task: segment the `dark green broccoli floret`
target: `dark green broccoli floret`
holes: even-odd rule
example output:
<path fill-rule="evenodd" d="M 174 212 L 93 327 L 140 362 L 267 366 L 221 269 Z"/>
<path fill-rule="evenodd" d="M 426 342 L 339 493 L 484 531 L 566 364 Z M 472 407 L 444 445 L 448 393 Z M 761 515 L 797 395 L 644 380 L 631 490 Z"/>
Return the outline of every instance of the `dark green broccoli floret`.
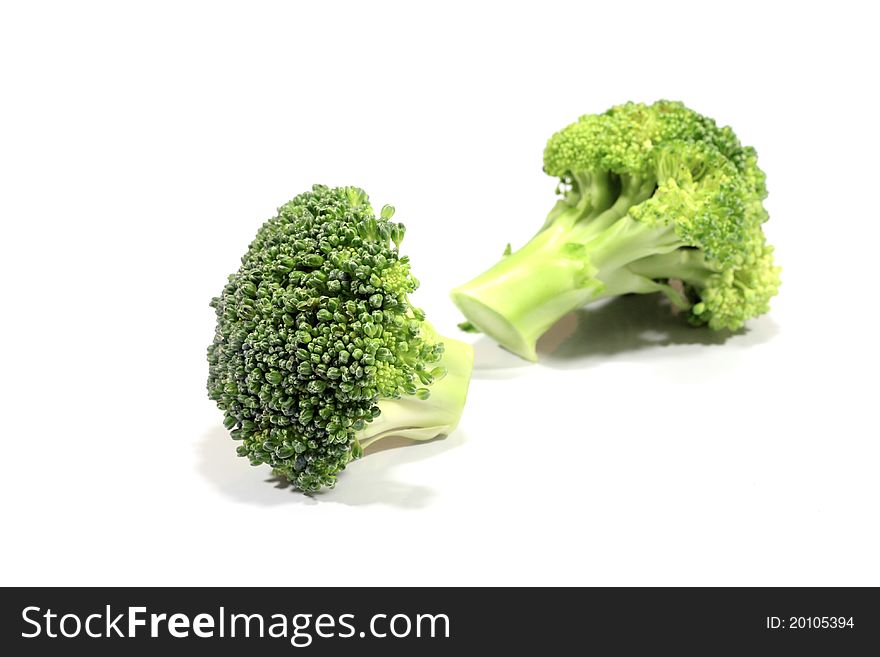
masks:
<path fill-rule="evenodd" d="M 421 310 L 411 307 L 408 297 L 419 284 L 410 272 L 409 260 L 397 252 L 405 231 L 402 224 L 389 222 L 394 209 L 387 205 L 376 218 L 365 193 L 357 188 L 331 188 L 317 185 L 280 208 L 277 215 L 263 225 L 220 296 L 211 301 L 217 317 L 215 338 L 208 350 L 209 372 L 208 393 L 225 415 L 225 425 L 240 444 L 237 451 L 254 465 L 266 463 L 300 490 L 315 491 L 335 484 L 337 474 L 372 441 L 390 435 L 426 440 L 451 431 L 458 422 L 465 401 L 472 364 L 471 346 L 437 336 Z"/>
<path fill-rule="evenodd" d="M 716 329 L 738 329 L 748 319 L 767 312 L 779 285 L 779 269 L 773 263 L 773 250 L 766 242 L 761 225 L 769 218 L 761 203 L 766 196 L 765 178 L 752 148 L 742 146 L 732 131 L 676 102 L 660 101 L 652 105 L 627 103 L 599 115 L 586 115 L 551 137 L 544 153 L 544 171 L 560 179 L 558 200 L 538 234 L 522 248 L 508 255 L 484 273 L 453 291 L 453 299 L 473 326 L 524 358 L 536 360 L 535 341 L 560 318 L 575 308 L 601 298 L 625 294 L 662 292 L 679 308 L 687 311 L 692 322 Z"/>

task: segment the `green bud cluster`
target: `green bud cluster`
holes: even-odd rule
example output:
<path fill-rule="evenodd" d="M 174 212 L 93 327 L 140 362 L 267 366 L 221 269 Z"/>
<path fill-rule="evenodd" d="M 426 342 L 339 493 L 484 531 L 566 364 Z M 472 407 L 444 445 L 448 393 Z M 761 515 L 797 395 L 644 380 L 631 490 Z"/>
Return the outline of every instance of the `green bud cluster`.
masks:
<path fill-rule="evenodd" d="M 678 102 L 662 101 L 649 105 L 629 103 L 615 107 L 602 114 L 585 116 L 551 137 L 545 151 L 545 170 L 568 184 L 599 173 L 653 181 L 656 189 L 648 199 L 628 205 L 627 216 L 652 227 L 671 226 L 683 247 L 702 251 L 704 268 L 701 277 L 682 278 L 674 267 L 666 273 L 655 269 L 653 279 L 683 279 L 688 299 L 687 308 L 694 323 L 706 323 L 713 328 L 738 329 L 747 319 L 766 312 L 779 287 L 779 269 L 773 264 L 772 249 L 766 242 L 761 225 L 768 219 L 762 203 L 767 194 L 764 175 L 758 166 L 754 149 L 742 146 L 730 127 L 718 127 L 714 120 L 694 112 Z M 634 265 L 637 270 L 651 262 Z"/>
<path fill-rule="evenodd" d="M 378 401 L 410 395 L 427 398 L 429 385 L 444 372 L 436 366 L 443 353 L 443 343 L 433 340 L 433 332 L 423 330 L 424 314 L 409 304 L 408 295 L 418 287 L 407 258 L 398 254 L 405 227 L 390 221 L 394 209 L 385 205 L 377 218 L 364 191 L 353 187 L 331 188 L 318 185 L 284 205 L 262 226 L 220 295 L 211 301 L 217 318 L 214 340 L 208 349 L 208 395 L 224 413 L 225 425 L 239 444 L 238 453 L 254 465 L 267 464 L 303 492 L 334 486 L 337 474 L 361 452 L 355 435 L 380 414 Z"/>

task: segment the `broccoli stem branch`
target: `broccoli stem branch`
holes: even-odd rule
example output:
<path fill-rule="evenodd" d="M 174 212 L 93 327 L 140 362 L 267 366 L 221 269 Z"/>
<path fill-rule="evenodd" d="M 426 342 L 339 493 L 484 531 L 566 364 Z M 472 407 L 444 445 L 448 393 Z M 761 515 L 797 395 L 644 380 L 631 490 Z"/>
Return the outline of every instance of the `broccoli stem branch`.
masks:
<path fill-rule="evenodd" d="M 620 177 L 620 192 L 613 204 L 588 222 L 585 226 L 588 236 L 594 236 L 605 230 L 627 214 L 630 208 L 650 198 L 654 192 L 656 181 L 653 177 L 647 176 L 625 175 Z"/>
<path fill-rule="evenodd" d="M 564 223 L 572 226 L 579 221 L 596 217 L 607 211 L 614 204 L 618 194 L 616 179 L 611 173 L 602 171 L 592 172 L 587 171 L 572 175 L 571 182 L 571 187 L 555 205 L 553 209 L 549 212 L 539 233 L 555 223 Z"/>
<path fill-rule="evenodd" d="M 669 253 L 651 256 L 636 261 L 627 266 L 629 270 L 639 275 L 654 279 L 678 279 L 695 287 L 701 287 L 705 286 L 709 277 L 715 272 L 707 263 L 702 251 L 694 249 L 681 249 Z"/>

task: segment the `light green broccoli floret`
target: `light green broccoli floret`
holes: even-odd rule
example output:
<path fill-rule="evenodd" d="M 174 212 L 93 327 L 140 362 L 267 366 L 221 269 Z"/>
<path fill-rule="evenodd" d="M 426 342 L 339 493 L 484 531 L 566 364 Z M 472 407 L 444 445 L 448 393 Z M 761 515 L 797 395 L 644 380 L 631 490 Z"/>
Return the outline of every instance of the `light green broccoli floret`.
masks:
<path fill-rule="evenodd" d="M 601 298 L 631 293 L 663 293 L 679 308 L 687 311 L 692 322 L 716 329 L 738 329 L 748 319 L 766 312 L 779 286 L 779 268 L 773 264 L 772 249 L 766 242 L 761 225 L 768 219 L 762 204 L 766 191 L 764 174 L 758 167 L 754 149 L 742 146 L 732 131 L 676 102 L 662 101 L 649 105 L 627 103 L 599 115 L 586 115 L 551 137 L 544 152 L 544 171 L 559 178 L 559 198 L 540 230 L 528 243 L 452 293 L 471 326 L 491 336 L 503 346 L 529 360 L 536 360 L 535 342 L 552 325 L 571 310 Z"/>

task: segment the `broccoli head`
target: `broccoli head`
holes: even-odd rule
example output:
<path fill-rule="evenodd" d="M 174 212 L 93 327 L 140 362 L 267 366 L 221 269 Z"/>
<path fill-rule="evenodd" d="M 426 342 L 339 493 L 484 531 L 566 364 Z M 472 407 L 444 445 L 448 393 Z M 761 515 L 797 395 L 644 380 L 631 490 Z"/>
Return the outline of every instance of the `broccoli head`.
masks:
<path fill-rule="evenodd" d="M 544 170 L 559 180 L 557 201 L 539 232 L 521 249 L 506 254 L 497 264 L 453 292 L 453 299 L 472 326 L 482 331 L 508 349 L 529 360 L 536 360 L 535 342 L 553 323 L 572 310 L 600 298 L 632 293 L 663 293 L 694 322 L 715 329 L 738 329 L 748 319 L 766 312 L 780 282 L 772 247 L 767 244 L 761 225 L 769 218 L 761 203 L 767 194 L 764 174 L 758 167 L 755 149 L 742 146 L 730 127 L 722 127 L 678 102 L 660 101 L 650 105 L 626 103 L 598 115 L 586 115 L 551 137 L 544 152 Z"/>
<path fill-rule="evenodd" d="M 208 393 L 225 415 L 225 426 L 240 443 L 237 451 L 254 465 L 269 464 L 274 473 L 305 492 L 335 485 L 337 474 L 371 442 L 389 435 L 425 440 L 450 433 L 458 423 L 465 402 L 473 359 L 470 345 L 437 336 L 421 311 L 410 304 L 409 296 L 418 286 L 407 257 L 398 254 L 405 227 L 389 221 L 395 210 L 386 204 L 377 218 L 364 191 L 355 187 L 332 188 L 316 185 L 280 208 L 261 228 L 218 298 L 210 303 L 216 312 L 216 332 L 208 351 Z"/>

